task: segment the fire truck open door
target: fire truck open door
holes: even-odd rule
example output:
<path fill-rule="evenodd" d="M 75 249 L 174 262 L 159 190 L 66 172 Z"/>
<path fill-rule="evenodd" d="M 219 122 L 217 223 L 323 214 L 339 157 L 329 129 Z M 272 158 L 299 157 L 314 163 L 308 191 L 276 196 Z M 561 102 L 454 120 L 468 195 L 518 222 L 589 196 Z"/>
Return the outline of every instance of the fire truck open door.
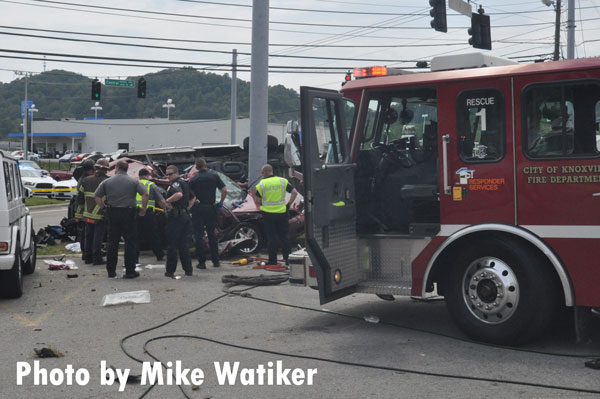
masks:
<path fill-rule="evenodd" d="M 351 163 L 349 145 L 349 128 L 346 123 L 351 123 L 354 115 L 354 104 L 335 91 L 301 87 L 301 123 L 302 159 L 306 199 L 305 217 L 307 250 L 315 268 L 319 289 L 321 303 L 325 303 L 352 293 L 362 277 L 358 263 L 354 177 L 356 165 Z"/>

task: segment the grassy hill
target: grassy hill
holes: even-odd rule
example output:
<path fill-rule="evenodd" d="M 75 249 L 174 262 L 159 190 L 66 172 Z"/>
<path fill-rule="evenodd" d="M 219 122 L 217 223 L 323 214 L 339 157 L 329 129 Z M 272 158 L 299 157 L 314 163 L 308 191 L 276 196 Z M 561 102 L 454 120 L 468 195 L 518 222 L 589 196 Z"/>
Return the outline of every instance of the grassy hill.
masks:
<path fill-rule="evenodd" d="M 98 115 L 108 119 L 166 117 L 166 111 L 161 107 L 170 97 L 177 106 L 171 110 L 171 119 L 209 119 L 230 118 L 230 106 L 231 76 L 202 72 L 190 69 L 169 69 L 143 76 L 147 82 L 147 92 L 146 99 L 137 99 L 137 89 L 102 86 L 101 105 L 103 109 Z M 39 110 L 34 116 L 35 119 L 55 120 L 67 117 L 81 119 L 94 116 L 94 112 L 89 109 L 95 103 L 91 99 L 91 78 L 63 70 L 52 70 L 29 78 L 28 89 L 28 99 L 33 101 Z M 20 105 L 24 98 L 25 82 L 23 77 L 9 83 L 0 84 L 0 137 L 6 137 L 8 132 L 21 132 Z M 294 90 L 278 85 L 269 88 L 269 122 L 284 122 L 290 119 L 297 119 L 299 115 L 299 95 Z M 238 79 L 238 116 L 249 116 L 250 83 Z M 137 82 L 138 77 L 129 78 Z"/>

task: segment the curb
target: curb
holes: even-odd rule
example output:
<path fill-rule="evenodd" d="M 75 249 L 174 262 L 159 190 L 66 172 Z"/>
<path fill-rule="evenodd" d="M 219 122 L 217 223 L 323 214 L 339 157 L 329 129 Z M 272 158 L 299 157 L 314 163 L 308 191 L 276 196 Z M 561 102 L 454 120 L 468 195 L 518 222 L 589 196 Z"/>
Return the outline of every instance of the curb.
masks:
<path fill-rule="evenodd" d="M 31 211 L 38 209 L 57 208 L 64 208 L 62 207 L 68 208 L 68 203 L 64 204 L 52 204 L 46 205 L 28 206 L 28 207 L 30 210 Z"/>
<path fill-rule="evenodd" d="M 52 259 L 56 257 L 63 256 L 63 255 L 67 258 L 73 257 L 80 258 L 81 258 L 81 252 L 77 253 L 64 253 L 52 255 L 37 255 L 37 259 Z M 118 256 L 124 256 L 124 252 L 120 252 L 119 251 Z"/>

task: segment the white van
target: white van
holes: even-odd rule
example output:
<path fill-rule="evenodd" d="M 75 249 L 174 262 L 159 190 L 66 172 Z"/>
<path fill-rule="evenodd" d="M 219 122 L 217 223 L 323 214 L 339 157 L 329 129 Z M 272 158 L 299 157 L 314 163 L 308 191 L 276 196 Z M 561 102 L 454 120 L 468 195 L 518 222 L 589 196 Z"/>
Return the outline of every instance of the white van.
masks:
<path fill-rule="evenodd" d="M 0 297 L 9 298 L 17 298 L 21 296 L 23 291 L 22 275 L 34 273 L 36 261 L 36 250 L 32 220 L 29 210 L 25 205 L 25 199 L 31 196 L 31 191 L 23 186 L 17 160 L 4 151 L 0 151 Z"/>

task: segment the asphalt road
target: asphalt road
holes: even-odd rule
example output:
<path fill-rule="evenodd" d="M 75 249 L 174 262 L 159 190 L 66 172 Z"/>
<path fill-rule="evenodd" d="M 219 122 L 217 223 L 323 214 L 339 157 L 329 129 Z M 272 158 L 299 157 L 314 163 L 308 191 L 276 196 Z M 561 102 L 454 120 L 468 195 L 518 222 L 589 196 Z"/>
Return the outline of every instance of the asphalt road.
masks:
<path fill-rule="evenodd" d="M 553 325 L 548 335 L 524 349 L 543 353 L 492 347 L 466 341 L 450 320 L 443 301 L 424 302 L 403 298 L 388 303 L 370 295 L 357 294 L 323 306 L 319 305 L 317 292 L 307 288 L 283 285 L 255 288 L 246 292 L 251 296 L 223 295 L 222 275 L 254 276 L 262 273 L 248 266 L 235 266 L 225 261 L 220 269 L 195 270 L 194 276 L 172 279 L 163 276 L 164 269 L 143 269 L 141 277 L 135 280 L 109 279 L 103 267 L 83 265 L 73 257 L 80 267 L 73 271 L 49 271 L 40 258 L 35 274 L 25 278 L 25 295 L 17 300 L 0 300 L 0 328 L 3 346 L 0 356 L 0 398 L 139 398 L 150 385 L 129 384 L 122 393 L 117 385 L 101 385 L 101 362 L 140 375 L 142 366 L 123 352 L 118 342 L 126 336 L 161 324 L 185 312 L 190 313 L 170 323 L 127 340 L 123 346 L 133 357 L 152 362 L 151 354 L 165 363 L 181 361 L 184 368 L 203 369 L 205 379 L 198 389 L 182 387 L 189 398 L 426 398 L 497 398 L 600 397 L 593 394 L 502 382 L 506 380 L 600 391 L 600 371 L 584 367 L 584 358 L 546 354 L 600 354 L 600 320 L 594 319 L 594 343 L 576 346 L 568 323 Z M 288 369 L 317 369 L 312 385 L 288 386 L 259 385 L 257 374 L 253 385 L 243 385 L 239 378 L 232 385 L 219 383 L 214 363 L 240 362 L 240 368 L 255 369 L 279 361 Z M 32 375 L 25 376 L 22 385 L 17 385 L 17 362 L 26 362 L 33 367 L 35 359 L 44 370 L 72 368 L 88 370 L 91 380 L 85 385 L 36 385 Z M 103 295 L 149 289 L 152 303 L 102 307 Z M 151 389 L 146 398 L 185 398 L 177 386 L 168 384 Z M 64 357 L 37 359 L 33 349 L 51 346 L 62 353 Z M 365 322 L 363 316 L 378 316 L 380 323 Z M 149 339 L 168 335 L 189 336 L 158 339 L 143 346 Z M 149 255 L 140 261 L 156 263 Z M 216 300 L 200 310 L 194 310 L 212 300 Z M 469 378 L 493 379 L 498 381 L 482 381 Z M 67 274 L 77 274 L 77 278 L 68 278 Z"/>
<path fill-rule="evenodd" d="M 58 205 L 37 207 L 31 207 L 30 209 L 33 219 L 34 229 L 36 233 L 39 229 L 47 226 L 48 225 L 58 225 L 63 217 L 67 217 L 67 207 L 68 203 L 66 200 L 64 205 L 62 204 Z"/>

